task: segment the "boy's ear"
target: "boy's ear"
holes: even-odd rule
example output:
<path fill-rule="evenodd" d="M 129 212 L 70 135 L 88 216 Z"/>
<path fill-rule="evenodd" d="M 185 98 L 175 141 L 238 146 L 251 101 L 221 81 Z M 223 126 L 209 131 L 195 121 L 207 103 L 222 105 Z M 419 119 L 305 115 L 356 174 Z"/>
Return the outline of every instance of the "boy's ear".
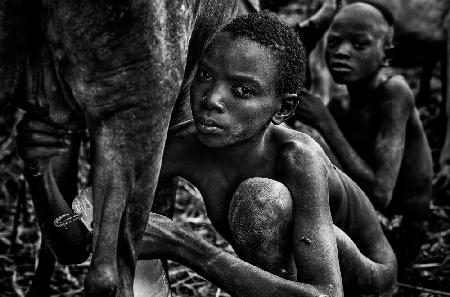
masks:
<path fill-rule="evenodd" d="M 296 113 L 295 112 L 298 102 L 298 98 L 297 94 L 284 94 L 277 99 L 279 99 L 281 103 L 280 107 L 277 112 L 273 115 L 272 119 L 272 123 L 276 125 L 278 125 L 284 122 Z"/>
<path fill-rule="evenodd" d="M 386 44 L 388 45 L 385 45 L 384 51 L 383 66 L 385 67 L 389 66 L 393 56 L 395 50 L 395 46 L 391 44 Z"/>

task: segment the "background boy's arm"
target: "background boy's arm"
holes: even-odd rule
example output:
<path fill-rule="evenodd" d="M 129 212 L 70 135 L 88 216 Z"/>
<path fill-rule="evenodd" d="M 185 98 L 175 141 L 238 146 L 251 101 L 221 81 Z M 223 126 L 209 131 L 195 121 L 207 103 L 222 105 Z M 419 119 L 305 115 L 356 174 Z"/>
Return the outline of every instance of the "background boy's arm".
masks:
<path fill-rule="evenodd" d="M 322 37 L 324 33 L 325 33 L 332 21 L 336 12 L 337 8 L 337 1 L 335 0 L 325 0 L 322 5 L 320 9 L 313 15 L 308 19 L 304 22 L 313 22 L 316 27 L 317 27 L 318 31 L 320 37 Z M 304 25 L 301 22 L 300 26 Z"/>
<path fill-rule="evenodd" d="M 344 170 L 367 194 L 376 207 L 383 209 L 388 206 L 392 198 L 392 194 L 398 174 L 403 153 L 407 120 L 414 105 L 411 91 L 405 81 L 394 78 L 386 83 L 385 90 L 379 107 L 380 121 L 374 147 L 374 167 L 372 168 L 364 161 L 347 140 L 329 111 L 317 97 L 310 94 L 305 95 L 300 104 L 300 117 L 310 123 L 319 130 L 339 160 Z"/>
<path fill-rule="evenodd" d="M 371 187 L 375 179 L 375 175 L 373 170 L 359 155 L 353 148 L 340 129 L 333 116 L 324 104 L 321 98 L 307 91 L 299 92 L 300 98 L 296 113 L 301 121 L 317 129 L 321 134 L 342 166 L 343 171 L 353 179 L 367 194 L 371 194 Z"/>
<path fill-rule="evenodd" d="M 391 201 L 393 192 L 398 176 L 405 147 L 406 129 L 407 122 L 414 108 L 414 101 L 412 92 L 404 79 L 399 77 L 394 77 L 385 83 L 386 87 L 385 95 L 379 108 L 380 120 L 380 125 L 375 139 L 374 156 L 374 167 L 375 179 L 372 188 L 372 194 L 374 198 L 382 207 L 387 207 Z"/>
<path fill-rule="evenodd" d="M 322 5 L 320 9 L 313 15 L 309 18 L 300 23 L 298 23 L 295 27 L 298 32 L 302 38 L 303 45 L 308 56 L 312 52 L 317 44 L 322 38 L 329 27 L 333 19 L 336 12 L 337 8 L 336 0 L 325 0 Z"/>

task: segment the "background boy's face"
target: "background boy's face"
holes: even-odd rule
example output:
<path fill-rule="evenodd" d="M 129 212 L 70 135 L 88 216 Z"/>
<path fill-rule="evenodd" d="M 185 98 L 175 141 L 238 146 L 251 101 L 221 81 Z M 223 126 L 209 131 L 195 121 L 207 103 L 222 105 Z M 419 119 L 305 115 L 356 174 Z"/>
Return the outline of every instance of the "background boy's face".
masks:
<path fill-rule="evenodd" d="M 221 147 L 237 143 L 250 138 L 267 125 L 278 108 L 278 101 L 276 91 L 276 61 L 270 50 L 244 37 L 233 38 L 229 33 L 219 33 L 211 43 L 200 60 L 196 75 L 191 86 L 191 106 L 200 141 L 204 144 L 211 147 Z"/>
<path fill-rule="evenodd" d="M 338 83 L 346 84 L 365 79 L 375 75 L 383 64 L 385 55 L 384 42 L 385 32 L 387 25 L 382 18 L 381 14 L 373 7 L 366 5 L 355 5 L 351 7 L 345 8 L 337 15 L 330 28 L 327 39 L 326 58 L 327 65 L 334 80 Z"/>

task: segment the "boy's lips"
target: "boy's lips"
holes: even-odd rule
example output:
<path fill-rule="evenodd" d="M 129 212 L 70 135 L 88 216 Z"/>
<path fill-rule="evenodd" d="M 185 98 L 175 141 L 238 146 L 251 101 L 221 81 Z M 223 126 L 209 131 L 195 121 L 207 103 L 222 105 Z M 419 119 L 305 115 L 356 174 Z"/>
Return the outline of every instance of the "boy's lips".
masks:
<path fill-rule="evenodd" d="M 204 117 L 196 117 L 194 120 L 195 123 L 198 130 L 202 133 L 216 133 L 220 131 L 222 129 L 219 124 L 212 120 Z"/>
<path fill-rule="evenodd" d="M 329 64 L 329 68 L 334 71 L 337 72 L 347 72 L 352 70 L 352 68 L 350 64 L 343 62 L 332 62 Z"/>

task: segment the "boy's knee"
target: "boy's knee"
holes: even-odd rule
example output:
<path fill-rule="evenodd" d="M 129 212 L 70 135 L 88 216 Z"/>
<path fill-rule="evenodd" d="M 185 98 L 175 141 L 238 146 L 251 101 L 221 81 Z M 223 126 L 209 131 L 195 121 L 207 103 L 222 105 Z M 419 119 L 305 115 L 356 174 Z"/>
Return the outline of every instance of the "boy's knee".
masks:
<path fill-rule="evenodd" d="M 286 227 L 292 219 L 292 198 L 288 189 L 281 183 L 270 179 L 257 177 L 248 179 L 241 183 L 236 190 L 231 201 L 228 219 L 232 232 L 235 237 L 251 237 L 271 233 L 270 230 L 279 230 Z M 235 238 L 238 242 L 240 238 Z"/>

